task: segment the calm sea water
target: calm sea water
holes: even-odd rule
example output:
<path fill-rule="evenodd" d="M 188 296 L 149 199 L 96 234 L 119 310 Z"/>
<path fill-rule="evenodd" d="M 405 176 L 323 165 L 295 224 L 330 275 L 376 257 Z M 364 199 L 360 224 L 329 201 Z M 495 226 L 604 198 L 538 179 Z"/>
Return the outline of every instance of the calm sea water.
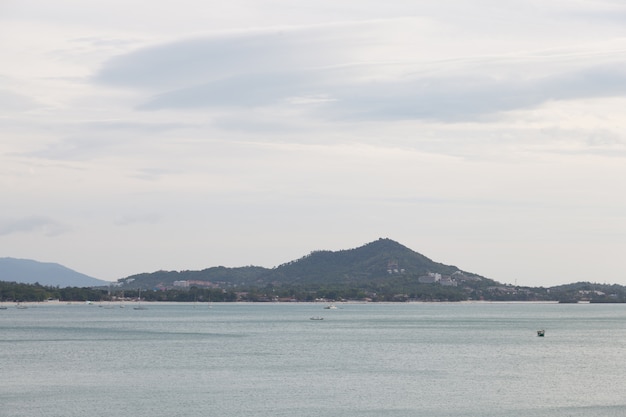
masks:
<path fill-rule="evenodd" d="M 457 303 L 409 304 L 341 304 L 337 310 L 325 310 L 321 304 L 287 304 L 213 304 L 148 305 L 148 310 L 90 305 L 39 305 L 23 310 L 12 307 L 0 311 L 0 416 L 7 417 L 62 416 L 131 416 L 135 417 L 240 416 L 339 416 L 343 417 L 384 416 L 626 416 L 626 305 Z M 536 330 L 546 328 L 545 338 L 536 337 Z M 316 315 L 325 320 L 309 320 Z"/>

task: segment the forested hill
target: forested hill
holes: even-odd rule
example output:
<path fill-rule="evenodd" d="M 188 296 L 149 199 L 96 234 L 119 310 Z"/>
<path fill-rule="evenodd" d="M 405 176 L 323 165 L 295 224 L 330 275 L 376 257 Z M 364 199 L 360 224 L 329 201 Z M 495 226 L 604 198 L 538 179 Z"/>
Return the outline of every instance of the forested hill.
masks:
<path fill-rule="evenodd" d="M 285 284 L 301 284 L 305 285 L 314 284 L 362 284 L 374 281 L 387 280 L 391 277 L 400 275 L 409 276 L 419 276 L 431 273 L 438 273 L 442 275 L 451 275 L 460 270 L 456 267 L 435 262 L 425 256 L 410 249 L 393 240 L 381 238 L 358 248 L 338 251 L 316 251 L 300 259 L 282 265 L 270 271 L 263 277 L 264 281 Z M 475 276 L 475 274 L 464 274 Z"/>
<path fill-rule="evenodd" d="M 118 284 L 124 288 L 137 289 L 135 288 L 150 289 L 162 287 L 167 288 L 173 286 L 176 281 L 188 281 L 192 285 L 198 285 L 198 283 L 210 283 L 216 286 L 254 286 L 261 282 L 259 278 L 269 271 L 269 269 L 256 266 L 252 266 L 229 268 L 222 266 L 218 266 L 196 271 L 189 270 L 179 271 L 158 271 L 151 273 L 143 273 L 134 275 L 118 280 Z"/>
<path fill-rule="evenodd" d="M 584 301 L 598 303 L 626 302 L 626 287 L 618 285 L 595 284 L 584 282 L 549 288 L 532 288 L 500 283 L 478 275 L 460 270 L 456 267 L 436 262 L 390 239 L 379 239 L 357 248 L 337 251 L 320 250 L 270 269 L 257 266 L 230 268 L 218 266 L 198 271 L 160 271 L 135 275 L 121 279 L 115 285 L 96 288 L 64 288 L 0 281 L 0 301 L 40 301 L 50 298 L 68 301 L 136 299 L 139 295 L 139 287 L 143 299 L 150 301 L 303 301 L 328 300 L 391 301 L 451 301 L 474 300 L 509 301 L 555 301 L 570 303 Z"/>
<path fill-rule="evenodd" d="M 306 256 L 271 269 L 255 266 L 228 268 L 222 266 L 209 268 L 199 271 L 160 271 L 135 275 L 119 280 L 120 285 L 129 288 L 154 288 L 158 286 L 169 287 L 176 281 L 187 281 L 210 282 L 221 287 L 226 286 L 248 287 L 283 286 L 315 287 L 322 285 L 360 286 L 409 278 L 417 279 L 417 277 L 431 273 L 450 275 L 460 271 L 457 267 L 436 262 L 392 240 L 382 238 L 357 248 L 337 251 L 315 251 Z M 490 282 L 494 282 L 474 274 L 463 272 L 465 276 L 477 278 Z"/>

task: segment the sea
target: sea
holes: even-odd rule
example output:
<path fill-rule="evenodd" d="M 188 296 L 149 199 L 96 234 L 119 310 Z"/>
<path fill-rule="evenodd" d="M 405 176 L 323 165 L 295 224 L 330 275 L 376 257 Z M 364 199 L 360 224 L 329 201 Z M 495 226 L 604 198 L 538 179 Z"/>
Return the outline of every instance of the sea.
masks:
<path fill-rule="evenodd" d="M 321 303 L 144 303 L 145 310 L 136 310 L 132 304 L 91 304 L 37 303 L 18 310 L 13 304 L 0 311 L 0 417 L 81 417 L 90 416 L 177 417 L 215 416 L 226 417 L 263 417 L 472 416 L 561 417 L 626 416 L 626 304 L 501 303 L 465 302 L 459 303 L 338 303 L 334 310 Z M 536 336 L 539 329 L 545 329 L 545 337 Z"/>

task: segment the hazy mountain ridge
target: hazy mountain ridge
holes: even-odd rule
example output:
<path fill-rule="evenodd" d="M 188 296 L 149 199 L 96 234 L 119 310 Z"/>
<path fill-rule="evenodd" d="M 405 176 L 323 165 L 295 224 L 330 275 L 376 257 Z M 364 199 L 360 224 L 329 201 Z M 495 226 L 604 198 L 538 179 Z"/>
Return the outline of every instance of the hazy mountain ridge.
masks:
<path fill-rule="evenodd" d="M 34 261 L 34 260 L 5 257 L 0 259 L 0 281 L 31 284 L 38 283 L 45 286 L 58 287 L 88 287 L 109 285 L 110 282 L 94 278 L 78 272 L 56 263 L 49 263 Z"/>

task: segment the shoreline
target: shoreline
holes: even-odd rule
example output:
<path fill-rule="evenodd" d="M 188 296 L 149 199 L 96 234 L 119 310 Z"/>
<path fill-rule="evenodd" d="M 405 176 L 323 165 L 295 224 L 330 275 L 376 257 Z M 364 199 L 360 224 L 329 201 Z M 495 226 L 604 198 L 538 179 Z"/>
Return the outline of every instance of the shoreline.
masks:
<path fill-rule="evenodd" d="M 466 301 L 412 301 L 402 302 L 382 301 L 378 302 L 374 301 L 343 301 L 339 302 L 317 301 L 287 301 L 265 302 L 242 301 L 226 302 L 211 302 L 210 306 L 223 305 L 312 305 L 325 306 L 332 304 L 339 306 L 342 305 L 397 305 L 420 304 L 533 304 L 563 304 L 556 301 L 499 301 L 477 300 L 470 300 Z M 6 302 L 0 303 L 0 306 L 11 308 L 16 308 L 19 306 L 30 308 L 48 306 L 52 307 L 65 306 L 106 307 L 131 307 L 137 305 L 138 301 L 116 301 L 112 302 L 106 301 L 102 302 L 98 301 L 87 302 L 83 301 L 66 301 L 52 300 L 37 302 L 33 301 L 25 302 Z M 187 306 L 208 307 L 207 302 L 163 301 L 151 301 L 141 300 L 142 305 L 161 306 Z M 570 304 L 595 304 L 587 302 L 569 303 Z"/>

